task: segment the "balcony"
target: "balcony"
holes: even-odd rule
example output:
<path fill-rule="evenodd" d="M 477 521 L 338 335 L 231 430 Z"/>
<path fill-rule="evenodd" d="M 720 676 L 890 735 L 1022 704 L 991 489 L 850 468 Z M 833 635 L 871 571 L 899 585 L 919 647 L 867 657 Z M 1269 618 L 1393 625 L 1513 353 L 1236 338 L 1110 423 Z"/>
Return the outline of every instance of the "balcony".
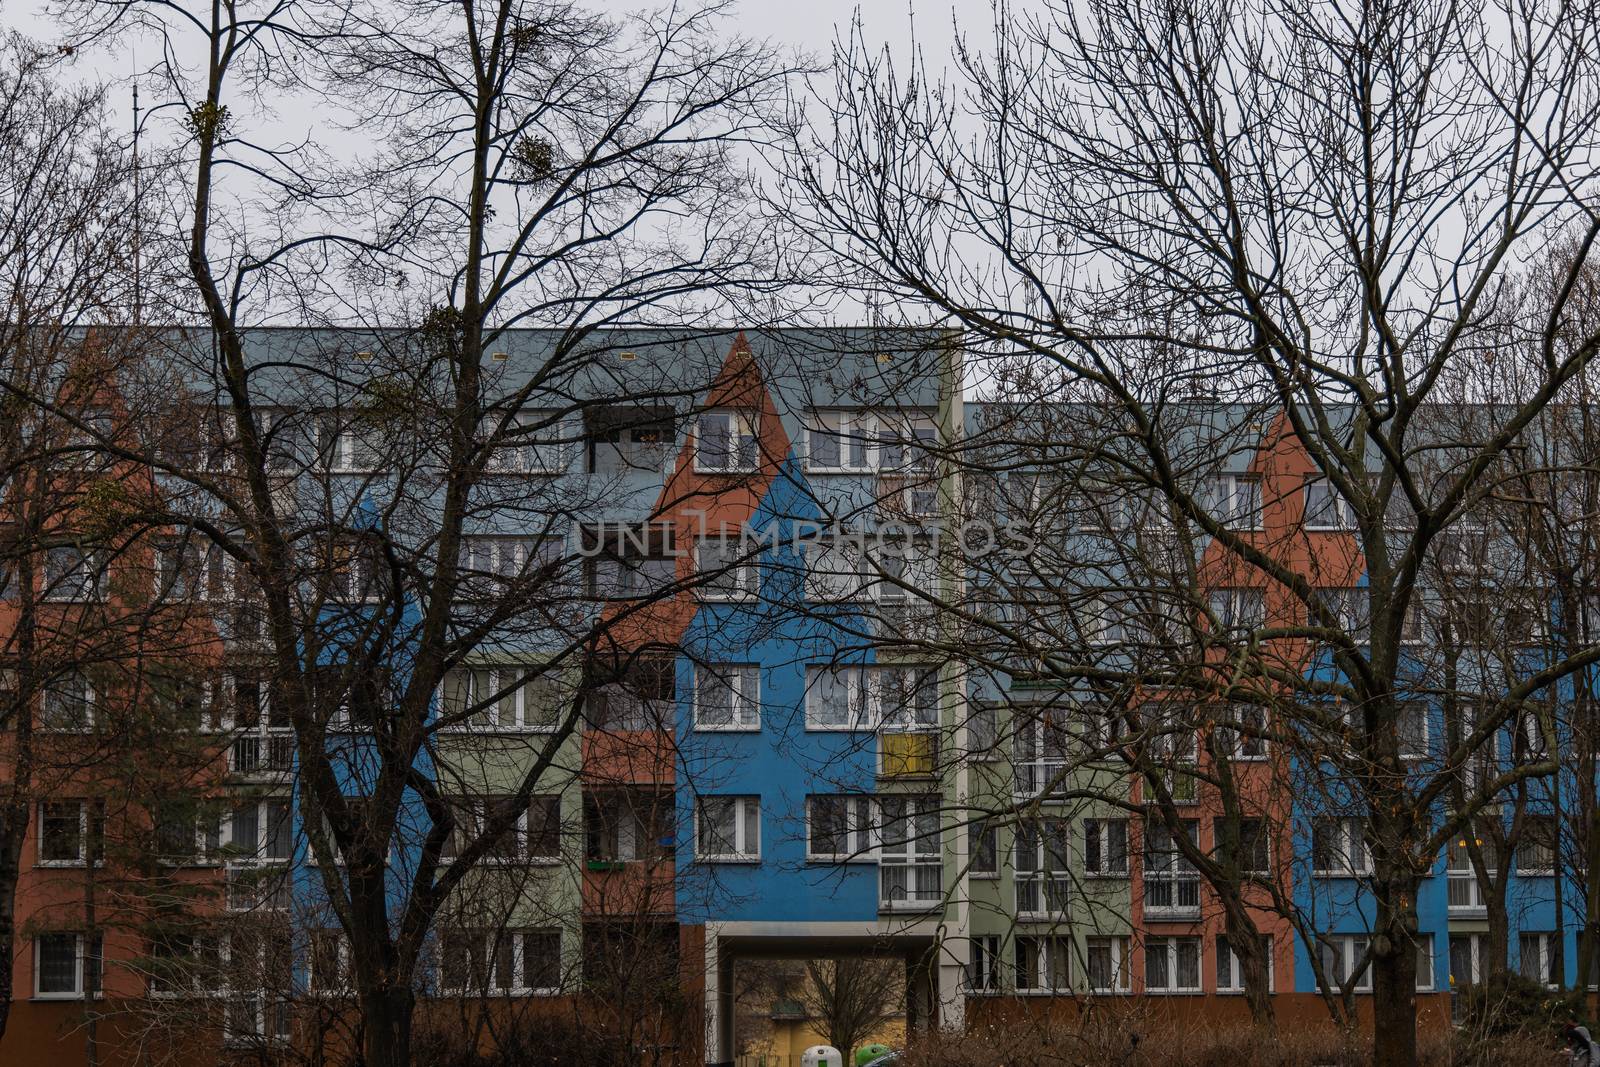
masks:
<path fill-rule="evenodd" d="M 1147 918 L 1180 919 L 1198 918 L 1200 914 L 1200 880 L 1196 873 L 1155 872 L 1146 874 L 1143 882 L 1144 894 L 1144 910 Z"/>
<path fill-rule="evenodd" d="M 1450 871 L 1447 875 L 1447 911 L 1451 918 L 1483 918 L 1487 916 L 1486 904 L 1478 878 L 1471 872 Z M 1493 879 L 1495 871 L 1487 874 Z"/>
<path fill-rule="evenodd" d="M 929 911 L 941 907 L 943 902 L 942 877 L 942 861 L 907 861 L 883 857 L 880 862 L 880 911 Z"/>
<path fill-rule="evenodd" d="M 939 735 L 935 732 L 894 731 L 881 733 L 879 737 L 879 777 L 894 779 L 932 777 L 938 773 Z"/>
<path fill-rule="evenodd" d="M 1063 920 L 1067 918 L 1070 880 L 1065 874 L 1028 874 L 1018 873 L 1015 882 L 1015 893 L 1017 917 L 1020 921 L 1044 921 Z"/>
<path fill-rule="evenodd" d="M 293 732 L 252 733 L 235 738 L 230 747 L 228 755 L 228 770 L 233 774 L 257 777 L 277 777 L 289 774 L 292 770 L 295 750 Z"/>

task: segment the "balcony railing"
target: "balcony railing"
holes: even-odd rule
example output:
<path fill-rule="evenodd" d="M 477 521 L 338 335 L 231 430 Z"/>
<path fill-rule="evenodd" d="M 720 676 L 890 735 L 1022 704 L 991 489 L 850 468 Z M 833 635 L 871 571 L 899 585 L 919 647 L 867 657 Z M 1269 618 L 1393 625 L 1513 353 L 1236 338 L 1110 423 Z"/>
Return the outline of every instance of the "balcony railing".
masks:
<path fill-rule="evenodd" d="M 1486 914 L 1486 905 L 1478 879 L 1472 872 L 1449 872 L 1447 876 L 1447 911 L 1454 916 L 1461 917 Z"/>
<path fill-rule="evenodd" d="M 938 768 L 939 736 L 936 732 L 887 731 L 880 734 L 880 775 L 887 778 L 926 777 L 936 775 Z"/>
<path fill-rule="evenodd" d="M 912 910 L 927 910 L 939 906 L 943 901 L 942 878 L 942 862 L 898 862 L 883 860 L 880 865 L 880 909 L 889 911 Z"/>
<path fill-rule="evenodd" d="M 1063 919 L 1067 917 L 1070 881 L 1065 875 L 1017 874 L 1015 882 L 1016 908 L 1019 919 Z"/>
<path fill-rule="evenodd" d="M 291 771 L 295 749 L 293 733 L 248 734 L 234 739 L 229 751 L 229 771 L 238 774 L 285 774 Z"/>
<path fill-rule="evenodd" d="M 1197 873 L 1146 875 L 1144 881 L 1144 907 L 1147 914 L 1154 913 L 1175 917 L 1198 915 L 1200 908 L 1200 883 Z"/>

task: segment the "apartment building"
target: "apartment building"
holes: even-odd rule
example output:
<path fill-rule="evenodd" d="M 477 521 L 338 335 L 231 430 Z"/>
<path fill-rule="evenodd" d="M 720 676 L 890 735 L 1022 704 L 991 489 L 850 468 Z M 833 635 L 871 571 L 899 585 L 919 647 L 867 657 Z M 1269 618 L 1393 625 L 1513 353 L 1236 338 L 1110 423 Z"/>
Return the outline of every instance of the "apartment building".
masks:
<path fill-rule="evenodd" d="M 1165 630 L 1262 635 L 1258 654 L 1292 676 L 1337 681 L 1339 666 L 1307 635 L 1303 598 L 1210 538 L 1182 540 L 1148 498 L 1060 481 L 1062 427 L 1042 434 L 1003 404 L 969 400 L 951 337 L 840 330 L 711 335 L 625 332 L 596 339 L 560 380 L 538 383 L 560 338 L 510 330 L 484 364 L 494 388 L 528 401 L 496 425 L 525 427 L 485 458 L 455 564 L 466 575 L 448 609 L 452 630 L 483 629 L 441 673 L 392 830 L 385 887 L 401 914 L 421 868 L 478 850 L 477 829 L 505 816 L 515 827 L 484 847 L 442 905 L 414 979 L 422 1010 L 474 1001 L 499 1011 L 586 1002 L 593 1022 L 691 1063 L 732 1061 L 734 971 L 742 957 L 896 954 L 909 965 L 909 1024 L 961 1025 L 970 1012 L 1073 1009 L 1087 997 L 1142 998 L 1176 1014 L 1245 1020 L 1245 982 L 1215 885 L 1196 869 L 1178 834 L 1210 856 L 1227 846 L 1281 1016 L 1327 1018 L 1318 984 L 1346 980 L 1364 956 L 1372 913 L 1361 799 L 1340 786 L 1340 752 L 1291 742 L 1269 711 L 1233 701 L 1220 728 L 1150 662 Z M 437 523 L 425 432 L 378 439 L 405 344 L 374 334 L 269 329 L 253 336 L 274 503 L 310 544 L 300 666 L 338 698 L 309 739 L 278 700 L 282 651 L 242 562 L 170 523 L 155 523 L 106 552 L 48 547 L 29 599 L 8 584 L 0 625 L 15 635 L 22 609 L 100 647 L 43 683 L 24 678 L 41 776 L 21 861 L 11 1020 L 0 1054 L 116 1057 L 164 1033 L 203 1031 L 222 1056 L 347 1039 L 352 953 L 326 888 L 349 868 L 315 861 L 330 832 L 303 778 L 308 751 L 352 799 L 373 795 L 390 752 L 384 710 L 426 664 Z M 1576 985 L 1583 888 L 1563 856 L 1555 780 L 1536 779 L 1482 817 L 1517 832 L 1514 864 L 1477 830 L 1442 850 L 1419 898 L 1418 992 L 1442 1020 L 1451 988 L 1487 975 L 1491 936 L 1506 936 L 1511 964 L 1541 981 Z M 1360 635 L 1365 565 L 1352 519 L 1284 418 L 1217 406 L 1197 415 L 1185 449 L 1216 516 L 1264 557 L 1302 577 L 1345 630 Z M 232 488 L 216 396 L 190 371 L 177 420 L 105 387 L 99 457 L 71 498 L 87 509 L 113 480 L 194 516 Z M 1404 638 L 1421 680 L 1440 658 L 1480 674 L 1455 688 L 1493 694 L 1497 682 L 1462 623 L 1507 609 L 1429 592 L 1452 627 L 1443 639 L 1425 610 Z M 1403 740 L 1408 766 L 1432 774 L 1461 742 L 1464 709 L 1430 700 L 1420 682 Z M 1484 776 L 1570 737 L 1517 720 L 1495 737 Z M 1139 602 L 1140 582 L 1179 557 L 1205 610 Z M 998 543 L 1025 532 L 1028 549 L 972 552 L 953 532 L 978 518 Z M 1487 531 L 1445 563 L 1461 575 L 1492 573 Z M 353 661 L 339 650 L 381 621 L 383 662 Z M 686 1015 L 648 1025 L 634 1016 L 651 998 L 682 1000 Z M 181 369 L 202 343 L 175 333 L 160 358 Z M 539 600 L 507 605 L 504 593 L 544 568 Z M 1048 656 L 1101 663 L 1068 685 Z M 1517 615 L 1517 631 L 1555 631 L 1537 606 Z M 1485 900 L 1483 869 L 1506 872 L 1502 900 Z M 433 836 L 442 804 L 456 829 Z"/>

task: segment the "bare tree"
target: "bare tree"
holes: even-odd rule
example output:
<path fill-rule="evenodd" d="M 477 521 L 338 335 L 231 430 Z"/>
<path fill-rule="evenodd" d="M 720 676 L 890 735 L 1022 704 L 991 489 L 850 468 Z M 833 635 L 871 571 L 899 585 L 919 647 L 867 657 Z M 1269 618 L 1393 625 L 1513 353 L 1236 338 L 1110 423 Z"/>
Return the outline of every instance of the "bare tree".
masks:
<path fill-rule="evenodd" d="M 902 960 L 868 958 L 809 960 L 806 965 L 806 982 L 798 988 L 800 998 L 811 1016 L 819 1021 L 828 1043 L 849 1057 L 857 1046 L 905 1008 L 905 966 Z"/>
<path fill-rule="evenodd" d="M 1593 180 L 1594 12 L 1517 1 L 1478 9 L 1403 0 L 1377 5 L 1054 5 L 1026 18 L 1000 11 L 993 48 L 960 47 L 946 83 L 903 72 L 853 38 L 837 52 L 837 81 L 798 161 L 788 210 L 855 291 L 902 298 L 907 315 L 944 317 L 964 330 L 974 357 L 1015 359 L 1056 368 L 1070 395 L 1102 406 L 1118 442 L 1106 458 L 1205 538 L 1285 590 L 1299 607 L 1289 628 L 1323 649 L 1321 671 L 1263 669 L 1308 721 L 1329 727 L 1329 700 L 1355 709 L 1349 755 L 1334 760 L 1368 822 L 1375 912 L 1370 941 L 1378 1064 L 1415 1062 L 1416 887 L 1443 843 L 1516 781 L 1554 772 L 1548 759 L 1496 769 L 1459 805 L 1444 805 L 1457 774 L 1542 690 L 1594 662 L 1595 649 L 1572 649 L 1499 684 L 1436 774 L 1409 775 L 1399 753 L 1408 627 L 1425 600 L 1426 569 L 1490 492 L 1492 470 L 1594 357 L 1596 335 L 1568 329 L 1576 272 L 1599 228 L 1587 204 Z M 1184 396 L 1202 396 L 1236 428 L 1279 417 L 1343 504 L 1365 568 L 1359 634 L 1307 580 L 1230 521 L 1229 507 L 1196 491 L 1172 426 Z M 1579 252 L 1528 326 L 1541 360 L 1523 386 L 1463 428 L 1448 409 L 1450 371 L 1480 357 L 1492 332 L 1483 317 L 1520 258 L 1567 233 Z"/>

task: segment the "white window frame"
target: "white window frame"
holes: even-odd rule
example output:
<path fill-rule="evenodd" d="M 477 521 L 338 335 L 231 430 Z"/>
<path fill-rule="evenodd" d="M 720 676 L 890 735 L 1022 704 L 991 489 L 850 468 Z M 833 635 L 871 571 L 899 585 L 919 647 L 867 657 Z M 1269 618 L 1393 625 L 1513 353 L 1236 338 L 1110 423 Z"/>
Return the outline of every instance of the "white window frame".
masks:
<path fill-rule="evenodd" d="M 878 855 L 880 868 L 879 911 L 926 911 L 941 908 L 944 903 L 943 862 L 943 817 L 941 795 L 934 793 L 903 794 L 897 793 L 878 796 Z M 932 819 L 933 833 L 924 833 L 918 823 Z M 888 803 L 904 804 L 899 815 L 890 815 Z M 900 841 L 889 840 L 897 826 L 904 826 Z M 937 891 L 929 894 L 925 882 L 937 883 Z"/>
<path fill-rule="evenodd" d="M 1128 619 L 1121 600 L 1107 593 L 1097 593 L 1087 598 L 1083 611 L 1079 615 L 1079 628 L 1087 637 L 1087 644 L 1093 647 L 1104 647 L 1122 644 L 1128 640 Z"/>
<path fill-rule="evenodd" d="M 484 472 L 493 475 L 558 475 L 565 471 L 570 461 L 568 445 L 562 440 L 564 420 L 555 421 L 530 437 L 526 428 L 548 422 L 556 413 L 552 411 L 525 409 L 514 414 L 509 421 L 500 443 L 491 448 L 484 460 Z M 540 439 L 543 433 L 554 433 L 557 439 L 552 441 Z"/>
<path fill-rule="evenodd" d="M 1245 989 L 1241 968 L 1238 959 L 1226 937 L 1220 934 L 1216 937 L 1214 948 L 1216 953 L 1217 993 L 1226 995 L 1243 994 Z M 1267 971 L 1267 993 L 1275 993 L 1275 959 L 1272 936 L 1266 934 L 1263 939 Z M 1227 983 L 1223 982 L 1223 967 L 1227 968 Z"/>
<path fill-rule="evenodd" d="M 1129 849 L 1130 843 L 1130 820 L 1125 817 L 1113 817 L 1107 818 L 1094 817 L 1083 819 L 1083 864 L 1085 877 L 1100 879 L 1128 879 L 1131 869 Z M 1121 867 L 1109 866 L 1107 861 L 1114 849 L 1109 848 L 1114 826 L 1121 835 Z M 1098 839 L 1099 864 L 1091 868 L 1088 840 L 1091 826 L 1095 829 Z"/>
<path fill-rule="evenodd" d="M 1433 933 L 1424 931 L 1420 935 L 1417 944 L 1417 955 L 1415 989 L 1419 992 L 1430 992 L 1434 989 L 1436 981 L 1435 966 L 1434 937 Z"/>
<path fill-rule="evenodd" d="M 1370 644 L 1371 636 L 1371 621 L 1367 614 L 1370 607 L 1368 588 L 1361 586 L 1320 586 L 1315 588 L 1314 595 L 1333 616 L 1338 627 L 1358 645 Z M 1308 611 L 1308 622 L 1313 626 L 1321 624 L 1321 620 Z"/>
<path fill-rule="evenodd" d="M 1485 972 L 1485 957 L 1487 953 L 1487 933 L 1448 933 L 1447 938 L 1447 960 L 1450 982 L 1452 989 L 1479 982 Z M 1464 940 L 1467 944 L 1471 973 L 1463 978 L 1455 973 L 1454 962 L 1454 953 L 1450 951 L 1451 943 L 1458 939 Z"/>
<path fill-rule="evenodd" d="M 562 799 L 559 793 L 539 793 L 528 796 L 519 806 L 516 819 L 508 830 L 509 844 L 493 846 L 501 848 L 509 847 L 511 855 L 499 854 L 492 848 L 477 861 L 484 866 L 520 867 L 557 865 L 563 862 L 559 842 L 561 834 Z M 484 832 L 483 822 L 487 820 L 489 804 L 516 799 L 515 795 L 493 794 L 453 797 L 456 807 L 452 841 L 441 859 L 447 861 L 455 857 L 462 846 Z M 533 805 L 555 800 L 556 834 L 558 841 L 556 854 L 534 854 L 531 816 Z"/>
<path fill-rule="evenodd" d="M 104 937 L 102 933 L 90 938 L 82 932 L 70 931 L 40 931 L 32 937 L 33 979 L 33 1000 L 83 1000 L 85 996 L 86 961 L 92 957 L 87 949 L 92 942 L 99 942 L 100 980 L 95 994 L 96 1000 L 104 997 Z M 44 938 L 52 936 L 71 936 L 74 940 L 74 989 L 70 991 L 45 991 L 41 989 L 42 967 L 42 952 Z"/>
<path fill-rule="evenodd" d="M 720 663 L 716 664 L 696 664 L 693 673 L 693 722 L 696 732 L 759 732 L 761 728 L 761 690 L 759 665 L 746 663 Z M 732 697 L 731 721 L 724 723 L 707 722 L 702 713 L 701 696 L 709 677 L 720 680 Z"/>
<path fill-rule="evenodd" d="M 1217 621 L 1223 634 L 1248 633 L 1266 626 L 1266 589 L 1259 587 L 1230 586 L 1213 588 L 1207 595 L 1208 608 Z M 1249 618 L 1245 620 L 1246 606 L 1250 607 Z"/>
<path fill-rule="evenodd" d="M 1230 704 L 1227 712 L 1243 725 L 1246 717 L 1257 719 L 1251 726 L 1259 733 L 1253 734 L 1239 731 L 1226 724 L 1219 724 L 1217 728 L 1224 751 L 1229 759 L 1235 762 L 1261 762 L 1270 759 L 1270 741 L 1263 735 L 1268 728 L 1268 711 L 1259 705 L 1247 704 Z"/>
<path fill-rule="evenodd" d="M 1549 980 L 1557 962 L 1556 933 L 1551 931 L 1518 931 L 1518 972 L 1551 990 L 1560 987 L 1562 976 L 1557 974 L 1554 981 Z M 1530 939 L 1538 954 L 1536 975 L 1528 975 L 1527 956 Z"/>
<path fill-rule="evenodd" d="M 37 820 L 36 846 L 34 866 L 41 868 L 81 868 L 87 866 L 89 853 L 93 845 L 93 833 L 97 813 L 102 837 L 104 832 L 104 802 L 93 798 L 67 798 L 47 799 L 36 801 L 35 812 Z M 48 805 L 74 804 L 78 810 L 78 821 L 77 856 L 66 859 L 46 859 L 45 811 Z M 104 865 L 103 842 L 101 848 L 102 855 L 96 857 L 94 863 L 97 868 Z"/>
<path fill-rule="evenodd" d="M 560 993 L 560 987 L 531 987 L 521 984 L 526 972 L 527 941 L 532 936 L 556 935 L 558 973 L 560 972 L 565 939 L 559 927 L 522 927 L 503 929 L 464 929 L 457 927 L 441 931 L 441 955 L 443 951 L 443 937 L 482 938 L 479 947 L 485 961 L 486 988 L 475 989 L 464 986 L 444 986 L 444 966 L 441 958 L 438 995 L 455 997 L 468 996 L 511 997 L 518 996 L 554 996 Z M 497 941 L 502 935 L 511 937 L 513 981 L 503 987 L 497 979 L 500 962 Z"/>
<path fill-rule="evenodd" d="M 52 683 L 40 696 L 40 704 L 36 721 L 41 732 L 70 734 L 89 733 L 94 730 L 97 719 L 97 702 L 98 692 L 87 674 L 80 671 L 72 671 Z M 47 718 L 46 704 L 59 694 L 52 692 L 56 687 L 69 684 L 81 685 L 81 701 L 84 712 L 83 722 L 79 725 L 52 725 Z"/>
<path fill-rule="evenodd" d="M 1262 530 L 1264 521 L 1264 482 L 1260 475 L 1244 472 L 1216 475 L 1212 481 L 1212 504 L 1215 509 L 1215 519 L 1223 528 L 1234 531 Z M 1244 487 L 1254 485 L 1255 504 L 1253 520 L 1247 524 L 1242 521 L 1239 512 L 1242 496 L 1248 497 L 1249 493 Z"/>
<path fill-rule="evenodd" d="M 58 545 L 47 550 L 41 581 L 41 600 L 48 603 L 96 603 L 104 599 L 108 576 L 108 561 L 102 551 L 84 550 L 74 545 Z M 74 551 L 78 556 L 77 562 L 63 573 L 58 580 L 51 580 L 50 555 Z"/>
<path fill-rule="evenodd" d="M 1100 936 L 1096 935 L 1085 938 L 1085 988 L 1092 994 L 1124 994 L 1131 992 L 1132 962 L 1130 937 L 1123 935 Z M 1108 986 L 1098 986 L 1094 984 L 1093 955 L 1097 949 L 1104 949 L 1108 955 L 1112 984 Z"/>
<path fill-rule="evenodd" d="M 1353 510 L 1349 501 L 1342 497 L 1330 479 L 1323 477 L 1314 477 L 1306 481 L 1304 487 L 1304 521 L 1306 530 L 1321 532 L 1353 532 L 1357 527 Z M 1327 506 L 1319 510 L 1332 517 L 1314 521 L 1313 492 L 1314 486 L 1326 493 Z"/>
<path fill-rule="evenodd" d="M 1367 934 L 1341 934 L 1332 936 L 1330 944 L 1318 941 L 1317 950 L 1323 963 L 1325 976 L 1331 988 L 1338 991 L 1366 949 L 1369 938 Z M 1373 969 L 1370 960 L 1359 980 L 1351 991 L 1358 994 L 1371 994 L 1373 981 Z M 1328 967 L 1330 961 L 1337 965 L 1336 973 L 1330 971 Z M 1329 961 L 1327 953 L 1337 953 L 1337 959 Z"/>
<path fill-rule="evenodd" d="M 758 470 L 761 462 L 760 431 L 760 413 L 757 409 L 720 407 L 706 410 L 698 415 L 695 422 L 694 469 L 697 474 L 748 474 Z M 720 463 L 713 462 L 704 446 L 706 429 L 708 421 L 720 421 L 727 436 L 728 450 Z"/>
<path fill-rule="evenodd" d="M 1031 817 L 1018 823 L 1013 832 L 1012 863 L 1016 914 L 1019 921 L 1062 921 L 1068 918 L 1071 906 L 1072 872 L 1072 823 L 1065 817 L 1047 815 Z M 1031 838 L 1032 848 L 1025 848 L 1025 838 Z"/>
<path fill-rule="evenodd" d="M 838 474 L 915 470 L 923 465 L 916 456 L 895 465 L 886 452 L 895 447 L 910 448 L 921 442 L 938 439 L 937 427 L 931 414 L 924 412 L 882 413 L 856 408 L 811 409 L 806 416 L 806 469 L 807 473 Z M 839 463 L 823 464 L 817 461 L 818 441 L 820 437 L 833 437 L 837 443 Z M 885 441 L 892 433 L 901 443 L 885 446 Z"/>
<path fill-rule="evenodd" d="M 761 863 L 761 825 L 760 798 L 755 795 L 708 795 L 697 798 L 694 808 L 694 835 L 695 859 L 701 863 Z M 733 851 L 728 853 L 702 853 L 701 825 L 707 802 L 731 802 L 733 813 Z M 755 841 L 747 840 L 753 825 Z"/>
<path fill-rule="evenodd" d="M 1021 934 L 1014 939 L 1016 993 L 1021 994 L 1035 994 L 1053 995 L 1071 992 L 1073 938 L 1062 934 Z M 1032 967 L 1024 968 L 1024 946 L 1032 946 Z"/>
<path fill-rule="evenodd" d="M 374 474 L 383 470 L 383 448 L 381 443 L 375 443 L 342 417 L 342 412 L 317 420 L 317 444 L 328 465 L 327 469 L 329 474 Z M 370 459 L 369 465 L 360 465 L 363 459 Z"/>
<path fill-rule="evenodd" d="M 349 939 L 341 927 L 324 927 L 311 929 L 305 969 L 307 989 L 314 996 L 330 997 L 349 994 L 353 989 L 353 974 L 352 951 Z M 336 985 L 330 985 L 317 982 L 317 943 L 318 939 L 331 939 L 334 944 L 334 961 L 338 972 Z"/>
<path fill-rule="evenodd" d="M 884 698 L 890 674 L 920 674 L 930 668 L 905 665 L 853 664 L 849 665 L 810 665 L 806 669 L 805 718 L 807 732 L 876 732 L 883 729 L 938 729 L 938 702 L 935 688 L 932 721 L 917 717 L 926 715 L 928 711 L 915 705 L 887 707 Z M 818 684 L 825 675 L 835 679 L 832 684 L 845 686 L 845 722 L 826 722 L 819 713 L 822 707 Z M 908 680 L 902 677 L 893 687 L 900 693 L 923 691 L 914 678 Z"/>
<path fill-rule="evenodd" d="M 1201 881 L 1199 871 L 1176 843 L 1176 836 L 1162 823 L 1146 820 L 1142 856 L 1141 885 L 1144 912 L 1150 918 L 1185 918 L 1199 915 L 1202 904 Z M 1152 886 L 1170 886 L 1170 903 L 1152 904 Z M 1184 820 L 1184 831 L 1193 842 L 1198 840 L 1198 820 Z M 1158 850 L 1152 846 L 1159 834 L 1167 839 L 1167 847 Z M 1186 885 L 1196 901 L 1191 905 L 1183 903 Z M 1157 870 L 1152 860 L 1168 856 L 1166 864 Z"/>
<path fill-rule="evenodd" d="M 807 796 L 805 809 L 806 827 L 805 845 L 807 861 L 819 863 L 875 863 L 878 859 L 878 823 L 875 798 L 868 794 L 837 793 L 833 794 L 812 794 Z M 846 852 L 817 852 L 814 847 L 815 812 L 818 801 L 841 801 L 845 806 L 845 836 L 847 847 Z"/>
<path fill-rule="evenodd" d="M 740 603 L 754 601 L 759 595 L 759 565 L 751 553 L 754 547 L 735 536 L 722 537 L 706 536 L 696 540 L 694 547 L 694 566 L 696 578 L 703 579 L 696 587 L 700 600 L 713 603 Z M 735 562 L 729 563 L 725 560 L 709 567 L 701 555 L 708 545 L 733 548 L 732 556 Z M 730 576 L 733 580 L 731 590 L 721 580 Z"/>
<path fill-rule="evenodd" d="M 969 958 L 964 977 L 967 995 L 994 995 L 1004 990 L 1004 959 L 1001 953 L 1003 940 L 997 935 L 968 935 Z"/>
<path fill-rule="evenodd" d="M 1371 855 L 1364 838 L 1364 816 L 1327 815 L 1313 817 L 1310 827 L 1310 850 L 1311 876 L 1322 878 L 1356 878 L 1368 876 L 1372 873 Z M 1337 838 L 1338 854 L 1344 861 L 1341 867 L 1317 867 L 1317 851 L 1315 845 L 1317 824 L 1325 821 L 1337 821 Z"/>
<path fill-rule="evenodd" d="M 1396 725 L 1401 759 L 1405 761 L 1420 761 L 1428 758 L 1431 748 L 1431 738 L 1430 708 L 1426 702 L 1421 700 L 1401 700 L 1399 704 L 1399 710 Z M 1420 751 L 1409 746 L 1407 732 L 1404 727 L 1405 719 L 1408 709 L 1415 709 L 1420 716 L 1421 730 Z"/>
<path fill-rule="evenodd" d="M 1185 935 L 1147 938 L 1145 945 L 1145 993 L 1152 995 L 1189 995 L 1202 993 L 1204 985 L 1204 941 L 1201 937 Z M 1195 950 L 1195 979 L 1193 986 L 1179 985 L 1179 949 L 1181 943 L 1193 943 Z M 1150 962 L 1153 952 L 1165 955 L 1168 985 L 1154 986 L 1150 983 Z"/>
<path fill-rule="evenodd" d="M 1518 877 L 1531 877 L 1546 878 L 1555 876 L 1558 863 L 1557 848 L 1559 837 L 1559 821 L 1561 816 L 1544 812 L 1528 813 L 1522 831 L 1522 836 L 1515 850 L 1515 872 Z M 1546 866 L 1524 868 L 1522 864 L 1524 847 L 1530 840 L 1528 835 L 1534 824 L 1531 820 L 1552 820 L 1557 840 L 1549 842 L 1550 863 Z"/>
<path fill-rule="evenodd" d="M 446 672 L 446 682 L 442 682 L 436 696 L 440 710 L 446 710 L 446 686 L 453 677 L 466 674 L 465 707 L 470 708 L 481 702 L 487 694 L 479 694 L 480 674 L 487 674 L 488 693 L 499 693 L 511 678 L 522 677 L 522 681 L 508 694 L 503 695 L 493 703 L 445 727 L 448 732 L 495 734 L 553 733 L 558 729 L 562 716 L 559 711 L 546 722 L 531 721 L 530 716 L 530 689 L 537 689 L 547 675 L 532 669 L 537 665 L 521 664 L 465 664 Z M 512 700 L 513 723 L 509 724 L 499 721 L 506 699 Z M 486 718 L 491 712 L 497 721 L 491 723 Z"/>
<path fill-rule="evenodd" d="M 1472 863 L 1469 849 L 1451 842 L 1446 849 L 1446 868 L 1447 914 L 1458 919 L 1480 917 L 1486 912 L 1487 906 L 1482 887 Z M 1451 890 L 1457 886 L 1463 887 L 1466 899 L 1464 903 L 1457 904 L 1450 901 Z M 1498 863 L 1503 862 L 1502 857 L 1493 856 L 1494 866 L 1486 866 L 1486 875 L 1492 879 L 1499 871 Z"/>
<path fill-rule="evenodd" d="M 820 604 L 846 604 L 870 601 L 873 596 L 873 584 L 870 580 L 869 565 L 859 539 L 844 536 L 832 538 L 818 538 L 807 541 L 802 548 L 804 563 L 803 595 L 806 602 Z"/>

